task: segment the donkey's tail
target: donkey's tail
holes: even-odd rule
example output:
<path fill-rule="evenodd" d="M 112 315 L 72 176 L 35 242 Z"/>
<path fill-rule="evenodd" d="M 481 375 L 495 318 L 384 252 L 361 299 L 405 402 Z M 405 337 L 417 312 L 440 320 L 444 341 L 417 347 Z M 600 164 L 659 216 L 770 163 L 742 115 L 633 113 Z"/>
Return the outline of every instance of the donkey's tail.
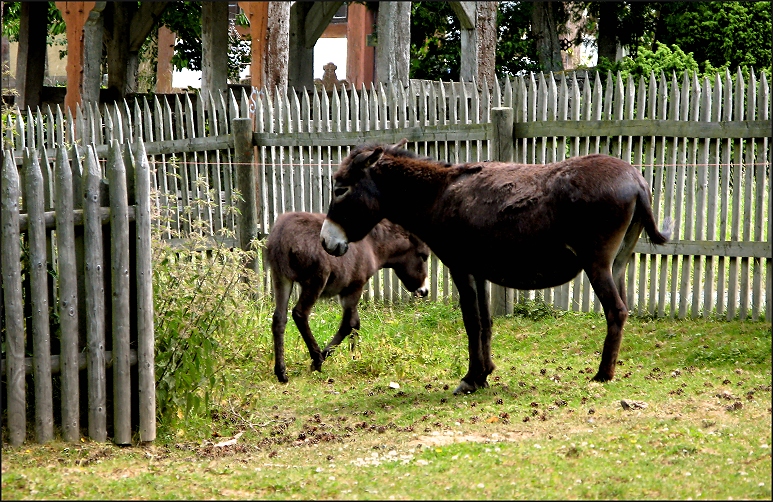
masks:
<path fill-rule="evenodd" d="M 644 228 L 650 240 L 653 244 L 660 245 L 665 243 L 670 239 L 673 229 L 673 222 L 670 217 L 666 217 L 663 222 L 663 226 L 661 230 L 657 228 L 649 198 L 649 192 L 642 190 L 639 192 L 637 208 L 640 213 L 640 218 Z"/>

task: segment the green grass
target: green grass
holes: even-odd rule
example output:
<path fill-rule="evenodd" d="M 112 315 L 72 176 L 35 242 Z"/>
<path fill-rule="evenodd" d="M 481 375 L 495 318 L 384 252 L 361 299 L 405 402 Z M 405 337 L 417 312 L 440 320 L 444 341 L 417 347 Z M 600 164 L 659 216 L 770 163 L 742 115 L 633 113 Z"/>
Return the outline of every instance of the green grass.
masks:
<path fill-rule="evenodd" d="M 362 305 L 362 327 L 354 351 L 346 341 L 317 374 L 310 371 L 307 350 L 291 321 L 286 332 L 289 384 L 279 384 L 274 377 L 270 328 L 272 305 L 246 302 L 240 317 L 212 334 L 225 385 L 211 392 L 209 415 L 186 415 L 182 408 L 162 418 L 157 441 L 151 446 L 122 448 L 94 443 L 29 445 L 2 452 L 2 499 L 126 498 L 377 499 L 771 499 L 771 324 L 733 321 L 628 319 L 615 380 L 601 385 L 589 381 L 597 369 L 606 326 L 601 315 L 569 313 L 533 319 L 515 316 L 495 319 L 493 349 L 496 366 L 488 389 L 460 397 L 451 394 L 467 367 L 466 337 L 458 307 L 419 300 L 408 306 Z M 341 314 L 335 302 L 323 301 L 316 308 L 310 324 L 319 341 L 325 343 L 336 329 Z M 621 399 L 645 402 L 646 408 L 623 410 Z M 241 433 L 233 445 L 215 446 Z"/>

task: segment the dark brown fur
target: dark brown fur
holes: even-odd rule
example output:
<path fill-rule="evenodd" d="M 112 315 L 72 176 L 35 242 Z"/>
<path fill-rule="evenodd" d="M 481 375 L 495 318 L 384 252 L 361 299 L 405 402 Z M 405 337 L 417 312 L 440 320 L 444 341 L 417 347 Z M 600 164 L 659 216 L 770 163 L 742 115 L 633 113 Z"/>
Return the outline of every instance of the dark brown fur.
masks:
<path fill-rule="evenodd" d="M 275 373 L 280 382 L 288 382 L 284 354 L 284 333 L 287 320 L 287 310 L 293 282 L 300 284 L 299 300 L 292 312 L 292 316 L 309 350 L 313 369 L 320 370 L 322 363 L 335 347 L 353 330 L 358 330 L 360 325 L 357 306 L 366 282 L 381 268 L 392 268 L 408 290 L 426 297 L 426 289 L 422 287 L 427 275 L 426 261 L 430 251 L 425 244 L 399 226 L 385 220 L 376 225 L 363 240 L 352 245 L 349 253 L 341 257 L 334 257 L 326 253 L 320 243 L 319 236 L 325 214 L 291 212 L 279 215 L 267 239 L 267 258 L 271 269 L 275 306 L 272 324 L 275 358 Z M 340 298 L 343 315 L 339 330 L 321 352 L 309 327 L 308 318 L 313 306 L 320 297 L 336 296 Z"/>
<path fill-rule="evenodd" d="M 524 165 L 490 162 L 455 165 L 442 164 L 393 147 L 365 145 L 353 150 L 334 175 L 334 193 L 327 219 L 344 230 L 346 236 L 337 240 L 330 234 L 322 236 L 326 250 L 336 255 L 346 251 L 346 243 L 362 238 L 375 222 L 385 217 L 400 224 L 426 242 L 450 272 L 457 287 L 470 349 L 469 369 L 456 392 L 468 392 L 487 386 L 487 377 L 495 367 L 491 357 L 491 321 L 484 287 L 487 280 L 513 289 L 541 289 L 565 284 L 584 269 L 604 308 L 608 328 L 599 370 L 593 380 L 606 381 L 613 377 L 627 311 L 623 272 L 643 228 L 655 245 L 667 242 L 669 231 L 658 232 L 650 204 L 650 189 L 640 172 L 622 160 L 604 155 L 590 155 L 545 165 Z"/>

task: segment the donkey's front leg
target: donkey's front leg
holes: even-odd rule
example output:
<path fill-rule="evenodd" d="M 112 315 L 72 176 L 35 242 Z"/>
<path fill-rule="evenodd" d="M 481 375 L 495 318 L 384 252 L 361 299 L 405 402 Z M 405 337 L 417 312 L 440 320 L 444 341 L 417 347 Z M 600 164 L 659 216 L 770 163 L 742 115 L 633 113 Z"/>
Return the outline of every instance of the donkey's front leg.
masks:
<path fill-rule="evenodd" d="M 475 383 L 480 387 L 488 387 L 487 376 L 493 372 L 496 367 L 492 359 L 491 345 L 492 335 L 492 321 L 489 306 L 489 297 L 486 285 L 486 280 L 481 277 L 475 277 L 480 323 L 481 356 L 482 366 L 482 372 L 480 378 Z"/>
<path fill-rule="evenodd" d="M 451 270 L 451 274 L 458 291 L 460 306 L 468 339 L 469 364 L 467 374 L 462 378 L 458 387 L 454 390 L 454 394 L 472 393 L 482 386 L 480 382 L 485 382 L 484 363 L 481 340 L 481 320 L 479 308 L 478 294 L 476 282 L 472 275 L 465 273 L 455 273 Z"/>
<path fill-rule="evenodd" d="M 327 358 L 340 343 L 354 330 L 359 330 L 360 326 L 360 320 L 357 308 L 362 291 L 362 287 L 360 287 L 350 293 L 344 293 L 343 291 L 339 297 L 340 303 L 343 309 L 343 316 L 338 330 L 334 336 L 322 351 L 322 356 L 323 360 Z"/>

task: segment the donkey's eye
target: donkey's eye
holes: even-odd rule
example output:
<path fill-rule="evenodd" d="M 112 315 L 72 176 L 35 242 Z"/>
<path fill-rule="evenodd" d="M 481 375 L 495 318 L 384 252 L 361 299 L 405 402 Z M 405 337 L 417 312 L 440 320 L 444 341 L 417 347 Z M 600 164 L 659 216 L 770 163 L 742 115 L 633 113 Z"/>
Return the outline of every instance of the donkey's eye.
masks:
<path fill-rule="evenodd" d="M 345 195 L 350 191 L 350 187 L 335 187 L 333 192 L 335 198 L 339 198 L 344 196 Z"/>

